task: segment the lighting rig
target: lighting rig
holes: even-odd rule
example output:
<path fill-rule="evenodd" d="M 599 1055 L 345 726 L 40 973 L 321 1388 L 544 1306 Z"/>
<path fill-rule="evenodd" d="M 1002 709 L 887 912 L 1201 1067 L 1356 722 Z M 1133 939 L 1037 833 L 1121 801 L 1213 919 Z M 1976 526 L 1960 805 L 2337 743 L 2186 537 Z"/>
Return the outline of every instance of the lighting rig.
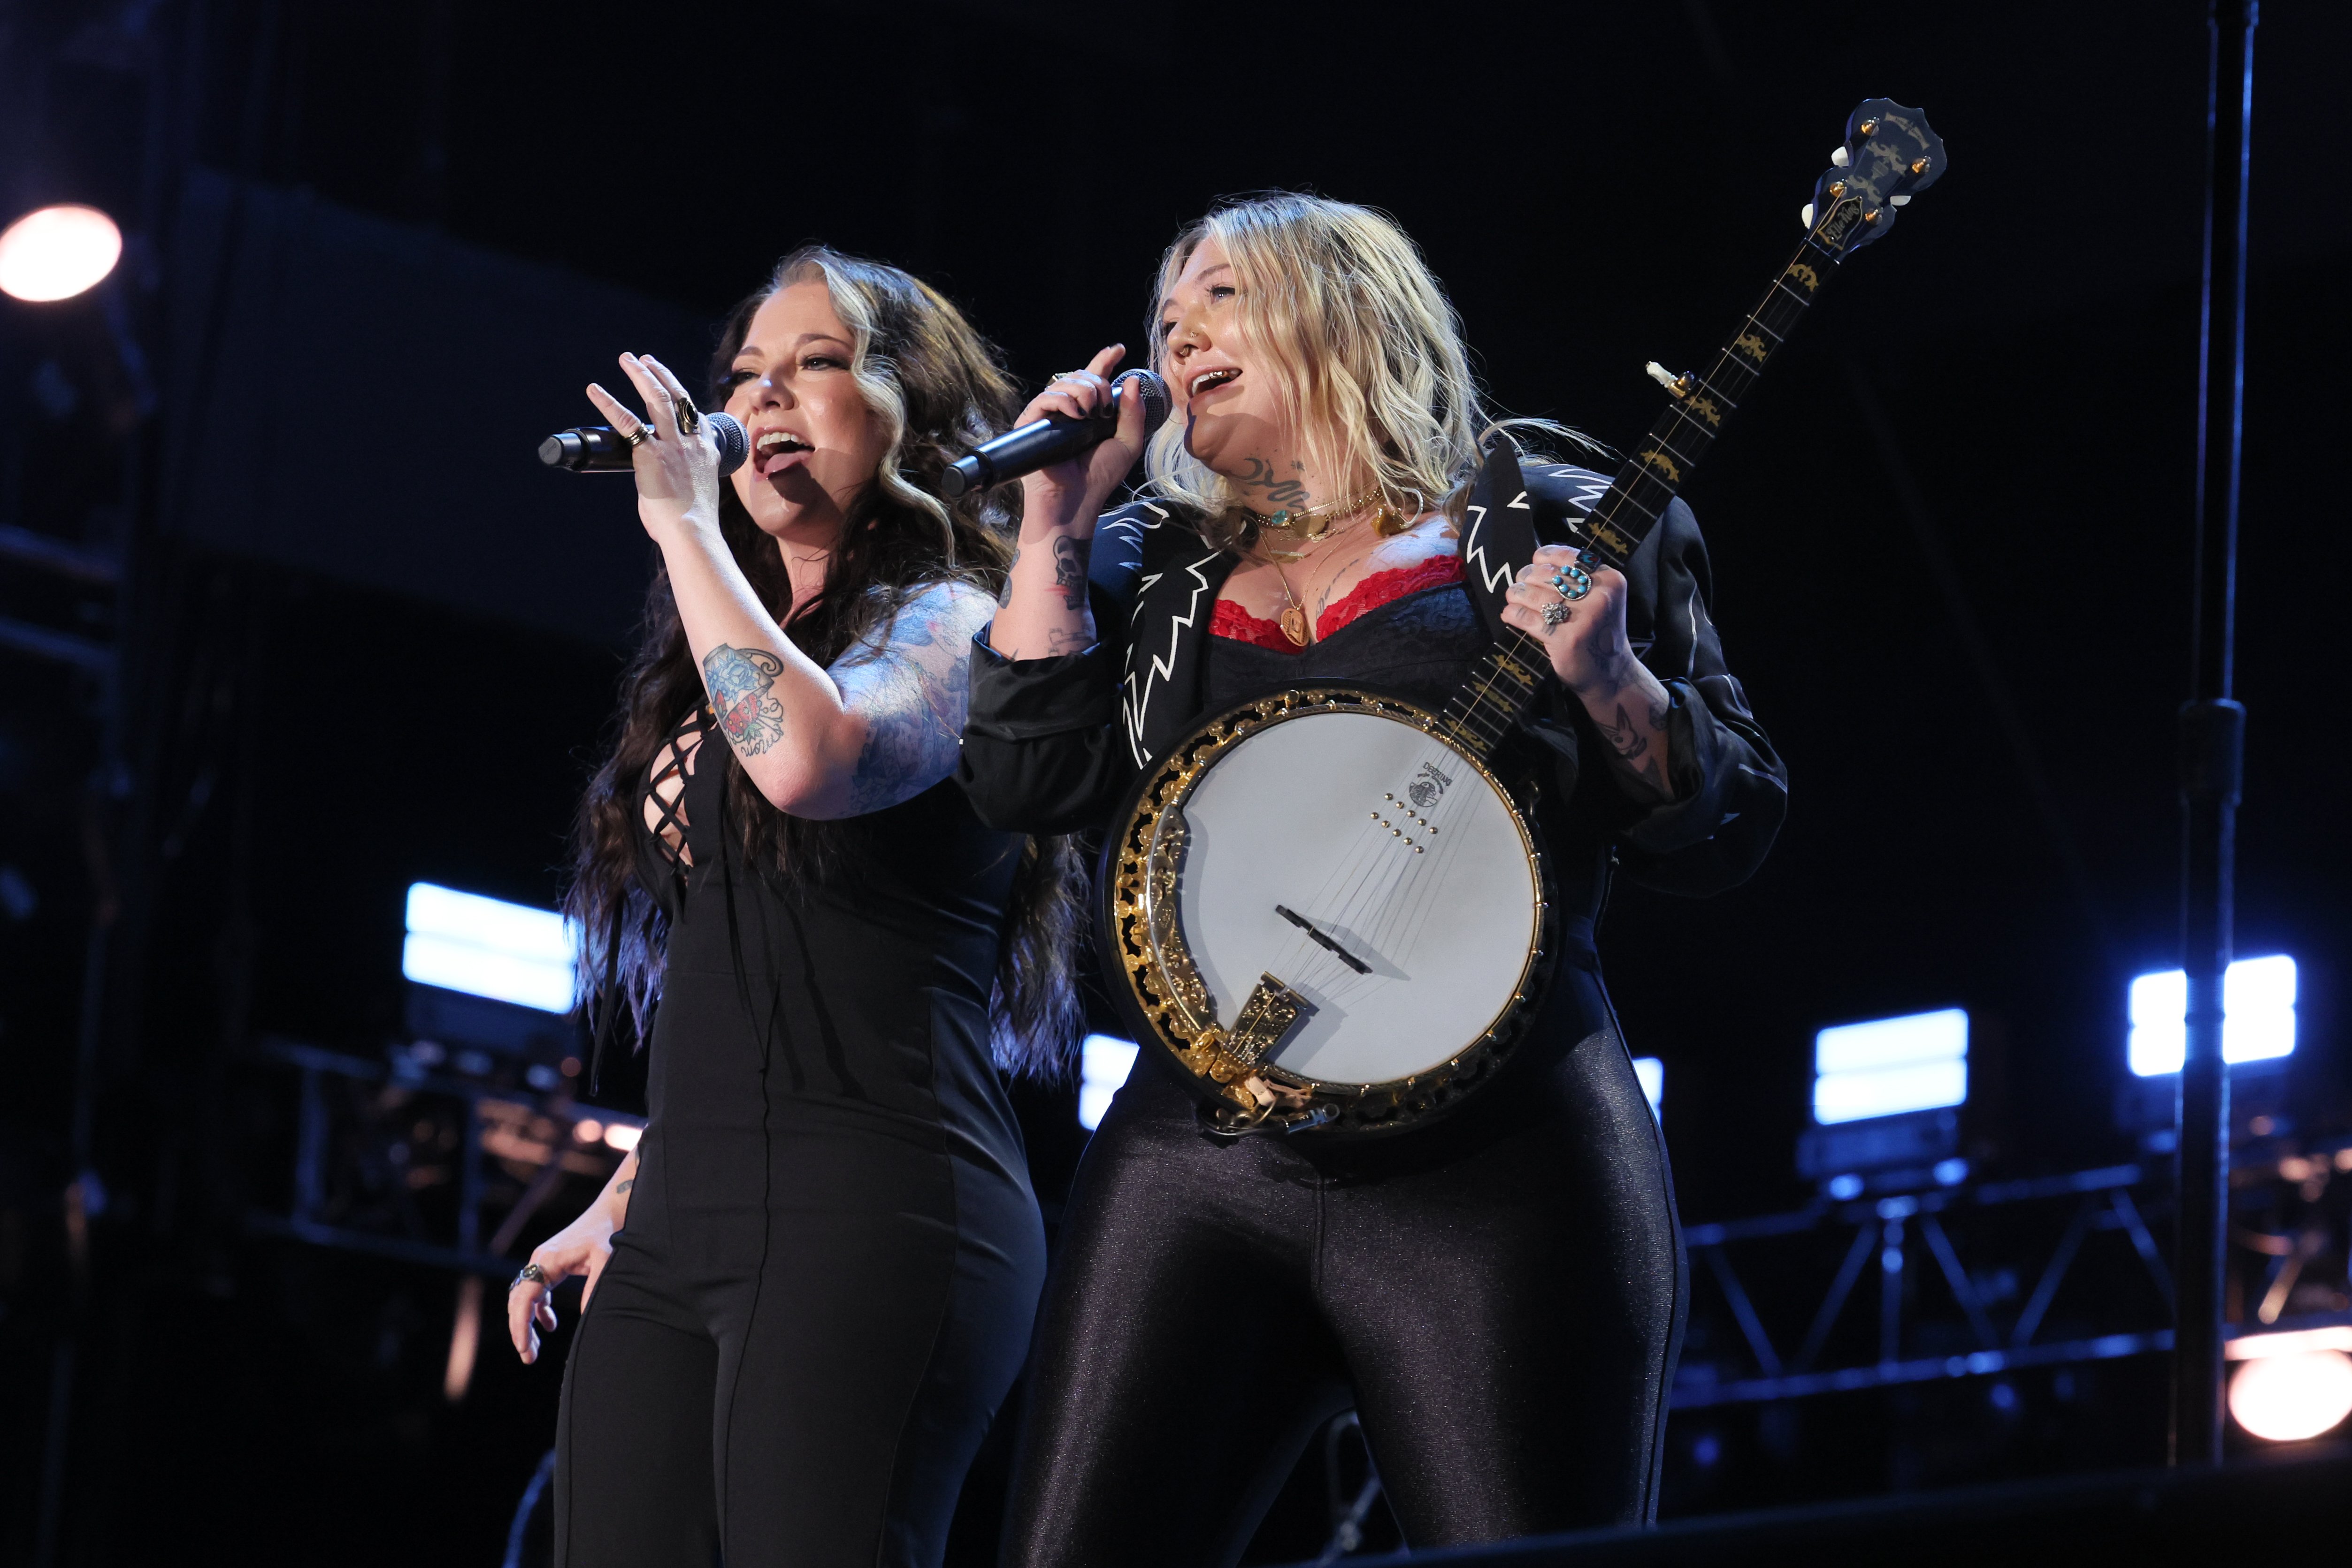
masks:
<path fill-rule="evenodd" d="M 576 935 L 555 913 L 421 882 L 407 889 L 402 967 L 406 983 L 406 1035 L 371 1058 L 274 1037 L 257 1041 L 253 1059 L 299 1074 L 290 1122 L 291 1168 L 283 1207 L 255 1207 L 246 1218 L 251 1231 L 453 1272 L 459 1278 L 443 1393 L 454 1403 L 467 1393 L 479 1344 L 485 1280 L 503 1285 L 521 1262 L 513 1252 L 529 1223 L 561 1195 L 557 1211 L 583 1207 L 642 1136 L 642 1118 L 581 1102 L 575 1092 L 584 1055 L 581 1027 L 573 1014 Z"/>

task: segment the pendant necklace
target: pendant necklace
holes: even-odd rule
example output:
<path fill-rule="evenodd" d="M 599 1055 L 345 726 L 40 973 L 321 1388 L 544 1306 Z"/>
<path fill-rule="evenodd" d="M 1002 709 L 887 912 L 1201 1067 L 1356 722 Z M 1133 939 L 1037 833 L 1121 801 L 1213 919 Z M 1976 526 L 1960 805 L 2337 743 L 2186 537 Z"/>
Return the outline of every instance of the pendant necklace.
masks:
<path fill-rule="evenodd" d="M 1295 596 L 1277 555 L 1271 561 L 1284 588 L 1287 604 L 1279 613 L 1278 623 L 1286 638 L 1296 647 L 1304 647 L 1308 642 L 1309 624 L 1307 615 Z"/>

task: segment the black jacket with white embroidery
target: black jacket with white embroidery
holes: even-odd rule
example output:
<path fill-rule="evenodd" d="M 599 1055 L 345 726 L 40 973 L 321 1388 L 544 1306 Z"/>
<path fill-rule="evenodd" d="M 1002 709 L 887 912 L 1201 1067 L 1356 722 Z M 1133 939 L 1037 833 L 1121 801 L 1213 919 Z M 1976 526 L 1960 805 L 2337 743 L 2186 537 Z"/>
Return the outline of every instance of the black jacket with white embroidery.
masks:
<path fill-rule="evenodd" d="M 1141 768 L 1205 717 L 1205 658 L 1213 604 L 1237 558 L 1205 542 L 1185 516 L 1161 504 L 1139 501 L 1106 515 L 1096 530 L 1089 576 L 1098 641 L 1084 652 L 1040 659 L 1006 659 L 977 636 L 971 665 L 971 703 L 958 776 L 979 815 L 993 828 L 1041 834 L 1099 829 Z M 1597 766 L 1588 778 L 1580 758 L 1604 744 L 1579 702 L 1556 687 L 1523 727 L 1548 749 L 1552 776 L 1547 831 L 1560 875 L 1564 913 L 1596 915 L 1610 860 L 1638 883 L 1677 894 L 1708 894 L 1740 883 L 1761 863 L 1786 810 L 1786 771 L 1727 665 L 1710 609 L 1714 588 L 1705 546 L 1689 507 L 1675 500 L 1628 563 L 1627 627 L 1633 650 L 1669 690 L 1668 747 L 1673 801 L 1638 802 Z M 1572 543 L 1566 523 L 1598 501 L 1610 481 L 1582 468 L 1529 462 L 1522 473 L 1538 540 Z M 1578 841 L 1599 853 L 1589 878 L 1579 869 Z M 1468 592 L 1454 584 L 1428 594 Z"/>

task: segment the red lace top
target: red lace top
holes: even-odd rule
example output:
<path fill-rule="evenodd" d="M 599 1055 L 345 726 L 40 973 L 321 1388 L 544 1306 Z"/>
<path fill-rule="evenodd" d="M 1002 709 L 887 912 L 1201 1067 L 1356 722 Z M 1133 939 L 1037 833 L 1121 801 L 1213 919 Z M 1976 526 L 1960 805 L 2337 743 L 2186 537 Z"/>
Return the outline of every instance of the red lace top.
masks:
<path fill-rule="evenodd" d="M 1380 571 L 1364 578 L 1348 595 L 1326 607 L 1315 626 L 1315 641 L 1320 642 L 1360 617 L 1382 605 L 1421 591 L 1463 580 L 1462 565 L 1457 556 L 1441 556 L 1415 565 Z M 1287 638 L 1277 621 L 1256 617 L 1234 602 L 1221 598 L 1214 606 L 1211 632 L 1216 636 L 1249 643 L 1276 652 L 1293 653 L 1303 651 Z"/>

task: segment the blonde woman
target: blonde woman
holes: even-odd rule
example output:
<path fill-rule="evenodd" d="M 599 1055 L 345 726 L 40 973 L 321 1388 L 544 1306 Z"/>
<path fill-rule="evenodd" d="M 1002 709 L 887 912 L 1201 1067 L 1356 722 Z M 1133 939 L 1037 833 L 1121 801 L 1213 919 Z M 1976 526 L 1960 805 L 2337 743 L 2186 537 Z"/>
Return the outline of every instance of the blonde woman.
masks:
<path fill-rule="evenodd" d="M 1231 1563 L 1317 1424 L 1353 1405 L 1409 1544 L 1418 1548 L 1651 1519 L 1685 1275 L 1667 1164 L 1591 950 L 1591 932 L 1612 873 L 1680 893 L 1708 893 L 1744 880 L 1768 849 L 1784 808 L 1782 768 L 1725 665 L 1706 605 L 1712 580 L 1695 521 L 1677 503 L 1622 573 L 1602 569 L 1573 605 L 1549 583 L 1575 550 L 1547 543 L 1510 591 L 1504 618 L 1545 642 L 1559 686 L 1524 739 L 1549 775 L 1537 810 L 1556 870 L 1570 951 L 1521 1054 L 1450 1118 L 1371 1144 L 1211 1134 L 1172 1071 L 1139 1067 L 1102 1121 L 1076 1178 L 1043 1310 L 1009 1529 L 1007 1563 L 1020 1566 Z M 1181 233 L 1160 270 L 1150 356 L 1172 386 L 1178 414 L 1150 444 L 1147 500 L 1097 516 L 1143 446 L 1136 413 L 1091 457 L 1031 476 L 1008 596 L 977 642 L 961 777 L 982 818 L 1013 831 L 1060 831 L 1099 822 L 1138 769 L 1206 715 L 1301 681 L 1363 681 L 1442 706 L 1492 641 L 1464 582 L 1456 524 L 1485 422 L 1454 315 L 1411 241 L 1381 214 L 1308 196 L 1280 195 L 1228 204 Z M 1524 471 L 1540 538 L 1605 487 L 1597 475 L 1549 463 Z M 1121 349 L 1057 380 L 1021 417 L 1097 407 Z"/>
<path fill-rule="evenodd" d="M 1067 849 L 984 828 L 951 781 L 972 631 L 987 620 L 1010 553 L 1003 497 L 932 499 L 945 465 L 1007 423 L 1014 393 L 984 342 L 950 302 L 901 270 L 813 246 L 792 254 L 726 323 L 712 371 L 716 395 L 751 434 L 751 459 L 724 480 L 686 386 L 655 360 L 622 357 L 646 413 L 592 386 L 594 406 L 635 442 L 639 517 L 661 551 L 638 656 L 625 680 L 615 745 L 583 802 L 569 912 L 590 936 L 583 967 L 602 1014 L 652 1012 L 647 1131 L 595 1204 L 537 1250 L 509 1294 L 509 1331 L 524 1361 L 536 1360 L 559 1284 L 583 1277 L 582 1313 L 565 1364 L 556 1475 L 556 1561 L 567 1568 L 705 1564 L 937 1565 L 966 1469 L 1024 1356 L 1045 1266 L 1043 1229 L 1001 1066 L 1051 1068 L 1073 1017 L 1065 936 L 1073 928 Z"/>

